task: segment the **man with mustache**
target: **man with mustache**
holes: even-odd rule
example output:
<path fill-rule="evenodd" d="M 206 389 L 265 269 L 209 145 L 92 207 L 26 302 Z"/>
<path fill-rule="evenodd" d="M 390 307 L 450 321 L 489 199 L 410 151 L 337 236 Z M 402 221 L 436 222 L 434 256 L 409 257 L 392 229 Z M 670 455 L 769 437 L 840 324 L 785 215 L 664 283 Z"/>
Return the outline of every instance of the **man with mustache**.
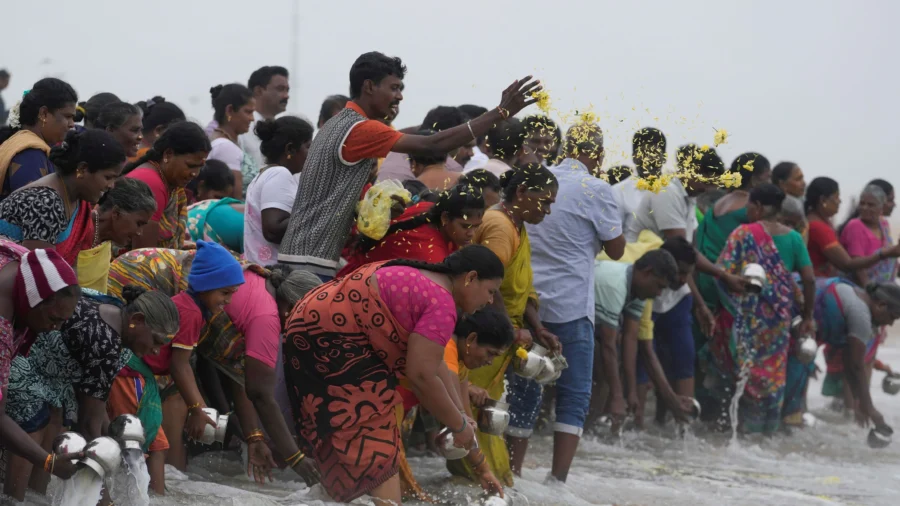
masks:
<path fill-rule="evenodd" d="M 536 101 L 529 96 L 542 88 L 530 76 L 515 81 L 501 93 L 500 105 L 477 118 L 428 136 L 405 134 L 395 130 L 380 120 L 395 117 L 403 97 L 406 68 L 400 59 L 377 52 L 369 52 L 357 58 L 350 70 L 350 101 L 343 110 L 324 124 L 312 142 L 300 181 L 287 230 L 281 244 L 278 261 L 293 268 L 312 271 L 325 281 L 334 277 L 342 250 L 350 234 L 354 211 L 362 191 L 378 161 L 392 151 L 399 153 L 448 153 L 487 133 L 492 125 L 510 117 Z"/>
<path fill-rule="evenodd" d="M 253 160 L 255 167 L 262 167 L 266 164 L 260 149 L 261 140 L 256 136 L 255 129 L 256 123 L 262 120 L 273 120 L 279 115 L 285 112 L 289 98 L 290 85 L 288 71 L 284 67 L 276 66 L 264 66 L 253 72 L 248 80 L 248 88 L 252 91 L 255 101 L 254 121 L 250 126 L 250 130 L 239 137 L 239 143 L 243 151 L 249 155 Z M 250 181 L 245 181 L 244 185 L 249 185 Z"/>

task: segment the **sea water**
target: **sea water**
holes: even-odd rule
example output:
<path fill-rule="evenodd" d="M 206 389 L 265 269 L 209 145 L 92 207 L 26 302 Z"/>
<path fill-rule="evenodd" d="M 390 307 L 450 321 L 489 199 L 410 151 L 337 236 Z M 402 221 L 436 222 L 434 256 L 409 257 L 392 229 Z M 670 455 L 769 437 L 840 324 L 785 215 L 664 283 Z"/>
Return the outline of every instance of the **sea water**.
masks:
<path fill-rule="evenodd" d="M 120 467 L 111 480 L 109 493 L 113 503 L 132 506 L 149 506 L 150 498 L 148 493 L 150 478 L 143 452 L 138 449 L 127 449 L 122 452 L 125 465 Z"/>
<path fill-rule="evenodd" d="M 87 467 L 81 467 L 71 479 L 62 481 L 52 499 L 53 506 L 80 506 L 97 504 L 100 498 L 103 482 L 99 475 L 92 469 Z"/>
<path fill-rule="evenodd" d="M 647 422 L 647 430 L 641 433 L 626 432 L 619 442 L 610 445 L 606 439 L 586 438 L 581 443 L 566 484 L 548 482 L 553 436 L 535 435 L 526 454 L 522 478 L 515 480 L 513 505 L 571 505 L 760 506 L 811 506 L 836 505 L 895 506 L 900 496 L 900 443 L 878 451 L 866 446 L 866 431 L 828 408 L 829 400 L 821 396 L 821 378 L 810 383 L 808 404 L 811 412 L 820 420 L 816 427 L 768 437 L 757 435 L 740 438 L 737 445 L 731 444 L 731 433 L 705 433 L 695 428 L 682 439 L 678 438 L 673 424 L 661 429 Z M 275 482 L 261 486 L 251 481 L 237 453 L 211 452 L 194 457 L 186 474 L 167 466 L 167 496 L 149 498 L 152 506 L 336 506 L 318 485 L 309 490 L 293 471 L 274 471 Z M 423 455 L 410 456 L 411 467 L 425 490 L 454 505 L 479 504 L 483 494 L 477 485 L 450 476 L 442 459 Z M 873 401 L 891 427 L 900 428 L 900 396 L 885 395 L 880 386 L 883 373 L 874 372 L 872 384 Z M 880 360 L 900 370 L 900 347 L 893 337 L 879 351 Z M 26 504 L 49 505 L 48 499 L 29 493 Z M 821 351 L 817 362 L 825 370 Z"/>

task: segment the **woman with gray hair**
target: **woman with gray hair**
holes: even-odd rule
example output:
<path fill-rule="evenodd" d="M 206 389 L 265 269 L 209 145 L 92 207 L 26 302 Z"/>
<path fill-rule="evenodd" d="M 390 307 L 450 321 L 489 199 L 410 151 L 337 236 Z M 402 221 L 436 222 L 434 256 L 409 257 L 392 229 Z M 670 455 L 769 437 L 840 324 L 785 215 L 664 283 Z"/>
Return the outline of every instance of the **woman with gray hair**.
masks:
<path fill-rule="evenodd" d="M 879 282 L 869 283 L 864 290 L 841 278 L 830 278 L 819 286 L 816 293 L 815 320 L 817 325 L 816 340 L 833 351 L 832 357 L 839 357 L 843 377 L 855 401 L 846 408 L 854 410 L 857 422 L 863 426 L 871 422 L 878 430 L 891 432 L 882 415 L 874 408 L 870 392 L 867 356 L 873 356 L 878 343 L 878 327 L 892 325 L 900 316 L 900 287 L 892 282 Z"/>
<path fill-rule="evenodd" d="M 891 247 L 893 242 L 887 220 L 883 215 L 888 196 L 879 185 L 869 184 L 861 193 L 856 213 L 857 217 L 851 218 L 842 228 L 840 235 L 840 243 L 851 257 L 864 257 L 874 255 Z M 845 360 L 840 349 L 829 345 L 825 349 L 827 373 L 823 382 L 823 395 L 828 397 L 843 398 L 844 409 L 852 409 L 855 404 L 856 395 L 850 385 L 844 381 Z M 897 265 L 897 258 L 887 257 L 867 268 L 860 268 L 844 272 L 843 276 L 862 288 L 871 283 L 893 283 L 896 277 Z M 864 362 L 866 380 L 870 378 L 878 347 L 887 336 L 886 326 L 875 326 L 872 346 L 867 349 Z"/>

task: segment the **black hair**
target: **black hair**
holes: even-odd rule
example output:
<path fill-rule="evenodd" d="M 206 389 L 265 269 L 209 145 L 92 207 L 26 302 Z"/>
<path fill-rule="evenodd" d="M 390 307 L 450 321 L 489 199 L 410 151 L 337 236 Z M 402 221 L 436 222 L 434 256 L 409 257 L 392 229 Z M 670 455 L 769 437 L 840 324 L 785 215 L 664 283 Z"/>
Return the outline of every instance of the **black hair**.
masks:
<path fill-rule="evenodd" d="M 200 171 L 194 181 L 197 187 L 202 183 L 206 189 L 217 191 L 223 191 L 235 185 L 235 178 L 232 170 L 225 163 L 220 160 L 214 159 L 207 159 L 206 163 Z"/>
<path fill-rule="evenodd" d="M 673 236 L 666 239 L 660 248 L 669 252 L 677 262 L 680 262 L 689 265 L 695 265 L 697 260 L 697 253 L 692 244 L 683 236 Z"/>
<path fill-rule="evenodd" d="M 248 81 L 248 89 L 252 91 L 258 86 L 265 88 L 268 86 L 272 78 L 277 75 L 288 78 L 289 74 L 286 68 L 279 66 L 263 66 L 252 73 Z"/>
<path fill-rule="evenodd" d="M 485 205 L 481 190 L 477 188 L 462 184 L 457 185 L 438 194 L 437 201 L 431 209 L 408 219 L 392 223 L 385 234 L 385 237 L 395 233 L 414 229 L 426 224 L 437 226 L 441 225 L 441 216 L 446 212 L 450 219 L 462 218 L 470 213 L 482 213 Z M 360 233 L 356 248 L 362 252 L 371 251 L 379 242 Z"/>
<path fill-rule="evenodd" d="M 6 69 L 0 69 L 0 79 L 6 79 L 10 78 L 10 74 L 8 70 Z"/>
<path fill-rule="evenodd" d="M 94 128 L 104 129 L 109 131 L 118 129 L 127 122 L 130 117 L 141 114 L 141 110 L 137 106 L 124 102 L 119 101 L 107 105 L 102 108 L 91 123 Z M 92 110 L 88 110 L 88 116 L 91 115 Z"/>
<path fill-rule="evenodd" d="M 710 147 L 704 151 L 701 147 L 699 151 L 699 159 L 695 162 L 696 164 L 695 168 L 700 175 L 704 177 L 711 178 L 720 176 L 725 173 L 725 165 L 715 149 Z"/>
<path fill-rule="evenodd" d="M 455 277 L 474 271 L 481 280 L 491 280 L 502 279 L 504 275 L 504 268 L 502 263 L 495 253 L 485 246 L 478 244 L 472 244 L 464 247 L 452 253 L 439 263 L 432 263 L 403 259 L 392 260 L 384 264 L 383 267 L 398 266 L 406 266 Z"/>
<path fill-rule="evenodd" d="M 633 169 L 627 165 L 619 165 L 611 168 L 606 171 L 609 185 L 614 185 L 630 178 L 633 173 Z"/>
<path fill-rule="evenodd" d="M 150 188 L 146 183 L 138 179 L 132 178 L 118 178 L 114 184 L 113 188 L 103 194 L 98 204 L 100 211 L 108 211 L 117 206 L 123 213 L 146 212 L 155 212 L 157 208 L 156 201 Z"/>
<path fill-rule="evenodd" d="M 5 141 L 23 127 L 33 126 L 37 123 L 40 109 L 45 106 L 51 113 L 70 104 L 77 104 L 77 94 L 69 84 L 59 79 L 53 78 L 45 78 L 36 82 L 30 91 L 23 96 L 19 109 L 20 127 L 3 126 L 0 130 L 0 143 Z"/>
<path fill-rule="evenodd" d="M 476 169 L 462 175 L 458 181 L 459 184 L 465 184 L 482 190 L 489 189 L 495 192 L 499 193 L 502 189 L 499 178 L 493 173 L 485 169 Z"/>
<path fill-rule="evenodd" d="M 353 99 L 359 98 L 365 81 L 370 80 L 377 85 L 387 76 L 394 76 L 401 80 L 404 79 L 407 69 L 399 57 L 389 57 L 379 52 L 373 52 L 361 54 L 353 64 L 350 70 L 349 76 L 350 86 L 350 97 Z"/>
<path fill-rule="evenodd" d="M 514 330 L 509 318 L 492 307 L 486 307 L 470 315 L 462 315 L 457 321 L 454 332 L 458 339 L 464 340 L 474 332 L 477 337 L 477 343 L 481 346 L 489 346 L 499 349 L 506 349 L 514 342 Z"/>
<path fill-rule="evenodd" d="M 424 183 L 416 179 L 402 181 L 403 188 L 410 192 L 415 202 L 417 197 L 419 202 L 425 201 L 435 203 L 438 201 L 438 195 L 430 190 Z"/>
<path fill-rule="evenodd" d="M 526 117 L 522 120 L 523 126 L 525 130 L 526 136 L 530 135 L 535 132 L 550 132 L 555 140 L 557 145 L 560 145 L 562 141 L 562 133 L 560 128 L 553 120 L 546 116 L 542 115 L 531 115 Z"/>
<path fill-rule="evenodd" d="M 828 177 L 817 177 L 810 182 L 806 189 L 804 205 L 804 210 L 807 215 L 814 210 L 822 200 L 826 199 L 839 192 L 839 185 L 835 180 Z"/>
<path fill-rule="evenodd" d="M 749 193 L 749 201 L 768 209 L 767 210 L 767 215 L 774 216 L 780 211 L 787 194 L 776 185 L 769 183 L 764 183 L 751 189 Z"/>
<path fill-rule="evenodd" d="M 632 141 L 632 160 L 635 165 L 646 170 L 657 171 L 662 167 L 666 160 L 667 140 L 664 134 L 659 129 L 652 127 L 644 127 L 635 132 Z"/>
<path fill-rule="evenodd" d="M 603 132 L 597 123 L 585 122 L 582 121 L 570 127 L 567 132 L 566 139 L 566 143 L 564 147 L 564 155 L 568 157 L 575 158 L 585 155 L 595 159 L 599 159 L 599 155 L 603 152 Z"/>
<path fill-rule="evenodd" d="M 513 158 L 519 153 L 523 146 L 525 135 L 524 127 L 519 119 L 514 118 L 510 118 L 499 122 L 490 129 L 487 134 L 487 142 L 491 152 L 494 157 L 506 160 Z"/>
<path fill-rule="evenodd" d="M 421 129 L 428 129 L 437 132 L 445 130 L 464 124 L 471 118 L 463 112 L 460 108 L 451 106 L 439 106 L 430 110 L 426 115 L 421 125 Z"/>
<path fill-rule="evenodd" d="M 230 105 L 235 112 L 247 104 L 253 97 L 252 91 L 243 85 L 236 83 L 220 85 L 210 88 L 210 93 L 214 110 L 214 119 L 221 124 L 225 122 L 226 118 L 226 109 Z"/>
<path fill-rule="evenodd" d="M 94 95 L 85 102 L 81 102 L 77 104 L 76 113 L 74 119 L 75 123 L 84 121 L 85 125 L 89 124 L 94 126 L 100 111 L 109 105 L 121 102 L 118 96 L 109 92 L 102 92 Z"/>
<path fill-rule="evenodd" d="M 314 127 L 304 119 L 294 116 L 283 116 L 274 120 L 266 120 L 257 122 L 254 130 L 256 135 L 261 141 L 260 150 L 269 163 L 276 163 L 284 155 L 286 147 L 290 144 L 296 149 L 313 138 Z"/>
<path fill-rule="evenodd" d="M 179 330 L 180 316 L 174 301 L 161 291 L 147 289 L 138 285 L 128 284 L 123 287 L 121 294 L 126 304 L 123 309 L 126 319 L 137 313 L 142 313 L 145 318 L 145 324 L 154 332 L 169 335 L 175 334 Z"/>
<path fill-rule="evenodd" d="M 679 171 L 688 171 L 692 170 L 696 171 L 698 167 L 699 152 L 699 148 L 696 144 L 690 143 L 679 147 L 676 151 L 676 165 Z"/>
<path fill-rule="evenodd" d="M 94 129 L 89 129 L 79 132 L 71 129 L 67 134 L 64 141 L 51 149 L 49 159 L 55 166 L 58 173 L 64 176 L 74 174 L 81 164 L 86 164 L 87 171 L 92 173 L 121 165 L 125 161 L 126 157 L 124 149 L 112 135 L 104 130 Z"/>
<path fill-rule="evenodd" d="M 751 187 L 754 178 L 758 179 L 759 175 L 771 171 L 771 166 L 769 160 L 761 154 L 754 152 L 748 152 L 742 154 L 735 158 L 731 165 L 730 172 L 741 175 L 741 184 L 740 189 L 746 189 Z"/>
<path fill-rule="evenodd" d="M 341 110 L 346 107 L 347 102 L 349 102 L 349 97 L 342 95 L 331 95 L 324 100 L 321 106 L 318 120 L 320 125 L 324 125 L 327 121 Z"/>
<path fill-rule="evenodd" d="M 644 253 L 633 265 L 633 269 L 641 271 L 649 270 L 652 276 L 666 280 L 669 286 L 676 286 L 678 282 L 678 267 L 674 256 L 665 249 L 656 249 Z"/>
<path fill-rule="evenodd" d="M 211 149 L 209 138 L 200 126 L 195 123 L 184 121 L 175 124 L 166 129 L 156 140 L 151 148 L 139 159 L 127 165 L 123 171 L 123 175 L 127 173 L 149 161 L 160 162 L 165 152 L 171 149 L 175 155 L 182 155 L 201 152 L 208 153 Z"/>
<path fill-rule="evenodd" d="M 887 282 L 871 282 L 865 286 L 866 293 L 874 300 L 885 303 L 889 308 L 890 312 L 895 314 L 900 312 L 900 287 L 892 281 Z"/>
<path fill-rule="evenodd" d="M 521 186 L 525 186 L 528 191 L 542 192 L 554 187 L 558 187 L 558 182 L 556 177 L 550 170 L 538 163 L 530 163 L 524 166 L 515 168 L 504 173 L 500 178 L 500 183 L 502 190 L 502 195 L 505 202 L 512 202 L 515 196 L 517 189 Z"/>
<path fill-rule="evenodd" d="M 784 161 L 777 164 L 772 169 L 771 181 L 776 185 L 780 184 L 788 180 L 794 169 L 799 166 L 796 163 L 788 161 Z"/>
<path fill-rule="evenodd" d="M 167 128 L 174 123 L 187 120 L 184 112 L 176 105 L 170 102 L 166 102 L 165 98 L 160 96 L 156 96 L 151 99 L 134 104 L 142 110 L 143 114 L 142 124 L 145 135 L 160 126 Z"/>
<path fill-rule="evenodd" d="M 446 162 L 448 154 L 445 152 L 438 152 L 424 152 L 412 153 L 408 155 L 410 160 L 414 163 L 427 166 Z M 434 135 L 436 131 L 429 129 L 421 129 L 416 132 L 416 135 L 423 136 L 429 136 Z"/>

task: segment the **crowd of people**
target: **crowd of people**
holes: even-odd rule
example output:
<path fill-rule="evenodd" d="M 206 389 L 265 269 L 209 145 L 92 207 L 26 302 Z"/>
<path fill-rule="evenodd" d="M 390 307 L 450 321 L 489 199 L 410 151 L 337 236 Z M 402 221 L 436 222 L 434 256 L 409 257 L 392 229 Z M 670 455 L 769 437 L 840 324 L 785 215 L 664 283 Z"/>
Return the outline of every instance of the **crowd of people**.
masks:
<path fill-rule="evenodd" d="M 644 427 L 645 407 L 652 391 L 656 424 L 704 424 L 711 429 L 767 434 L 804 424 L 808 382 L 817 370 L 797 352 L 806 335 L 824 346 L 828 366 L 822 392 L 860 423 L 890 431 L 869 395 L 873 368 L 892 374 L 876 357 L 889 325 L 900 317 L 900 288 L 894 283 L 900 246 L 893 244 L 887 220 L 894 208 L 894 188 L 884 179 L 868 183 L 846 222 L 834 223 L 842 200 L 837 182 L 824 176 L 806 183 L 800 166 L 790 161 L 772 166 L 762 153 L 743 153 L 728 166 L 708 144 L 689 144 L 675 149 L 676 172 L 664 173 L 670 147 L 663 132 L 650 126 L 634 132 L 631 165 L 604 169 L 604 135 L 595 118 L 584 114 L 565 132 L 547 115 L 516 116 L 541 96 L 541 84 L 530 76 L 513 81 L 492 109 L 472 105 L 435 107 L 418 125 L 396 129 L 407 69 L 400 59 L 373 52 L 361 55 L 349 69 L 349 94 L 326 97 L 316 125 L 285 113 L 290 91 L 287 69 L 273 65 L 257 69 L 246 82 L 211 87 L 212 119 L 205 127 L 188 120 L 178 106 L 159 96 L 133 104 L 105 92 L 80 103 L 74 87 L 54 77 L 37 81 L 9 111 L 8 125 L 0 131 L 0 418 L 4 492 L 21 502 L 28 487 L 45 493 L 51 473 L 66 480 L 77 468 L 52 453 L 52 439 L 67 429 L 91 439 L 105 434 L 111 418 L 133 413 L 143 422 L 151 491 L 165 495 L 165 463 L 186 470 L 190 444 L 216 423 L 203 408 L 232 413 L 229 433 L 247 455 L 248 473 L 262 485 L 275 467 L 291 468 L 310 486 L 320 482 L 331 499 L 346 503 L 367 494 L 379 504 L 399 504 L 404 498 L 429 499 L 405 457 L 422 431 L 430 448 L 446 435 L 467 457 L 448 461 L 448 470 L 501 497 L 522 472 L 529 441 L 543 412 L 554 432 L 550 478 L 565 483 L 583 434 L 608 418 L 611 432 Z M 521 373 L 519 364 L 537 344 L 565 365 L 550 388 Z M 490 400 L 509 403 L 510 422 L 503 435 L 485 433 L 474 420 Z M 763 267 L 764 280 L 754 285 L 744 272 L 750 263 Z"/>

